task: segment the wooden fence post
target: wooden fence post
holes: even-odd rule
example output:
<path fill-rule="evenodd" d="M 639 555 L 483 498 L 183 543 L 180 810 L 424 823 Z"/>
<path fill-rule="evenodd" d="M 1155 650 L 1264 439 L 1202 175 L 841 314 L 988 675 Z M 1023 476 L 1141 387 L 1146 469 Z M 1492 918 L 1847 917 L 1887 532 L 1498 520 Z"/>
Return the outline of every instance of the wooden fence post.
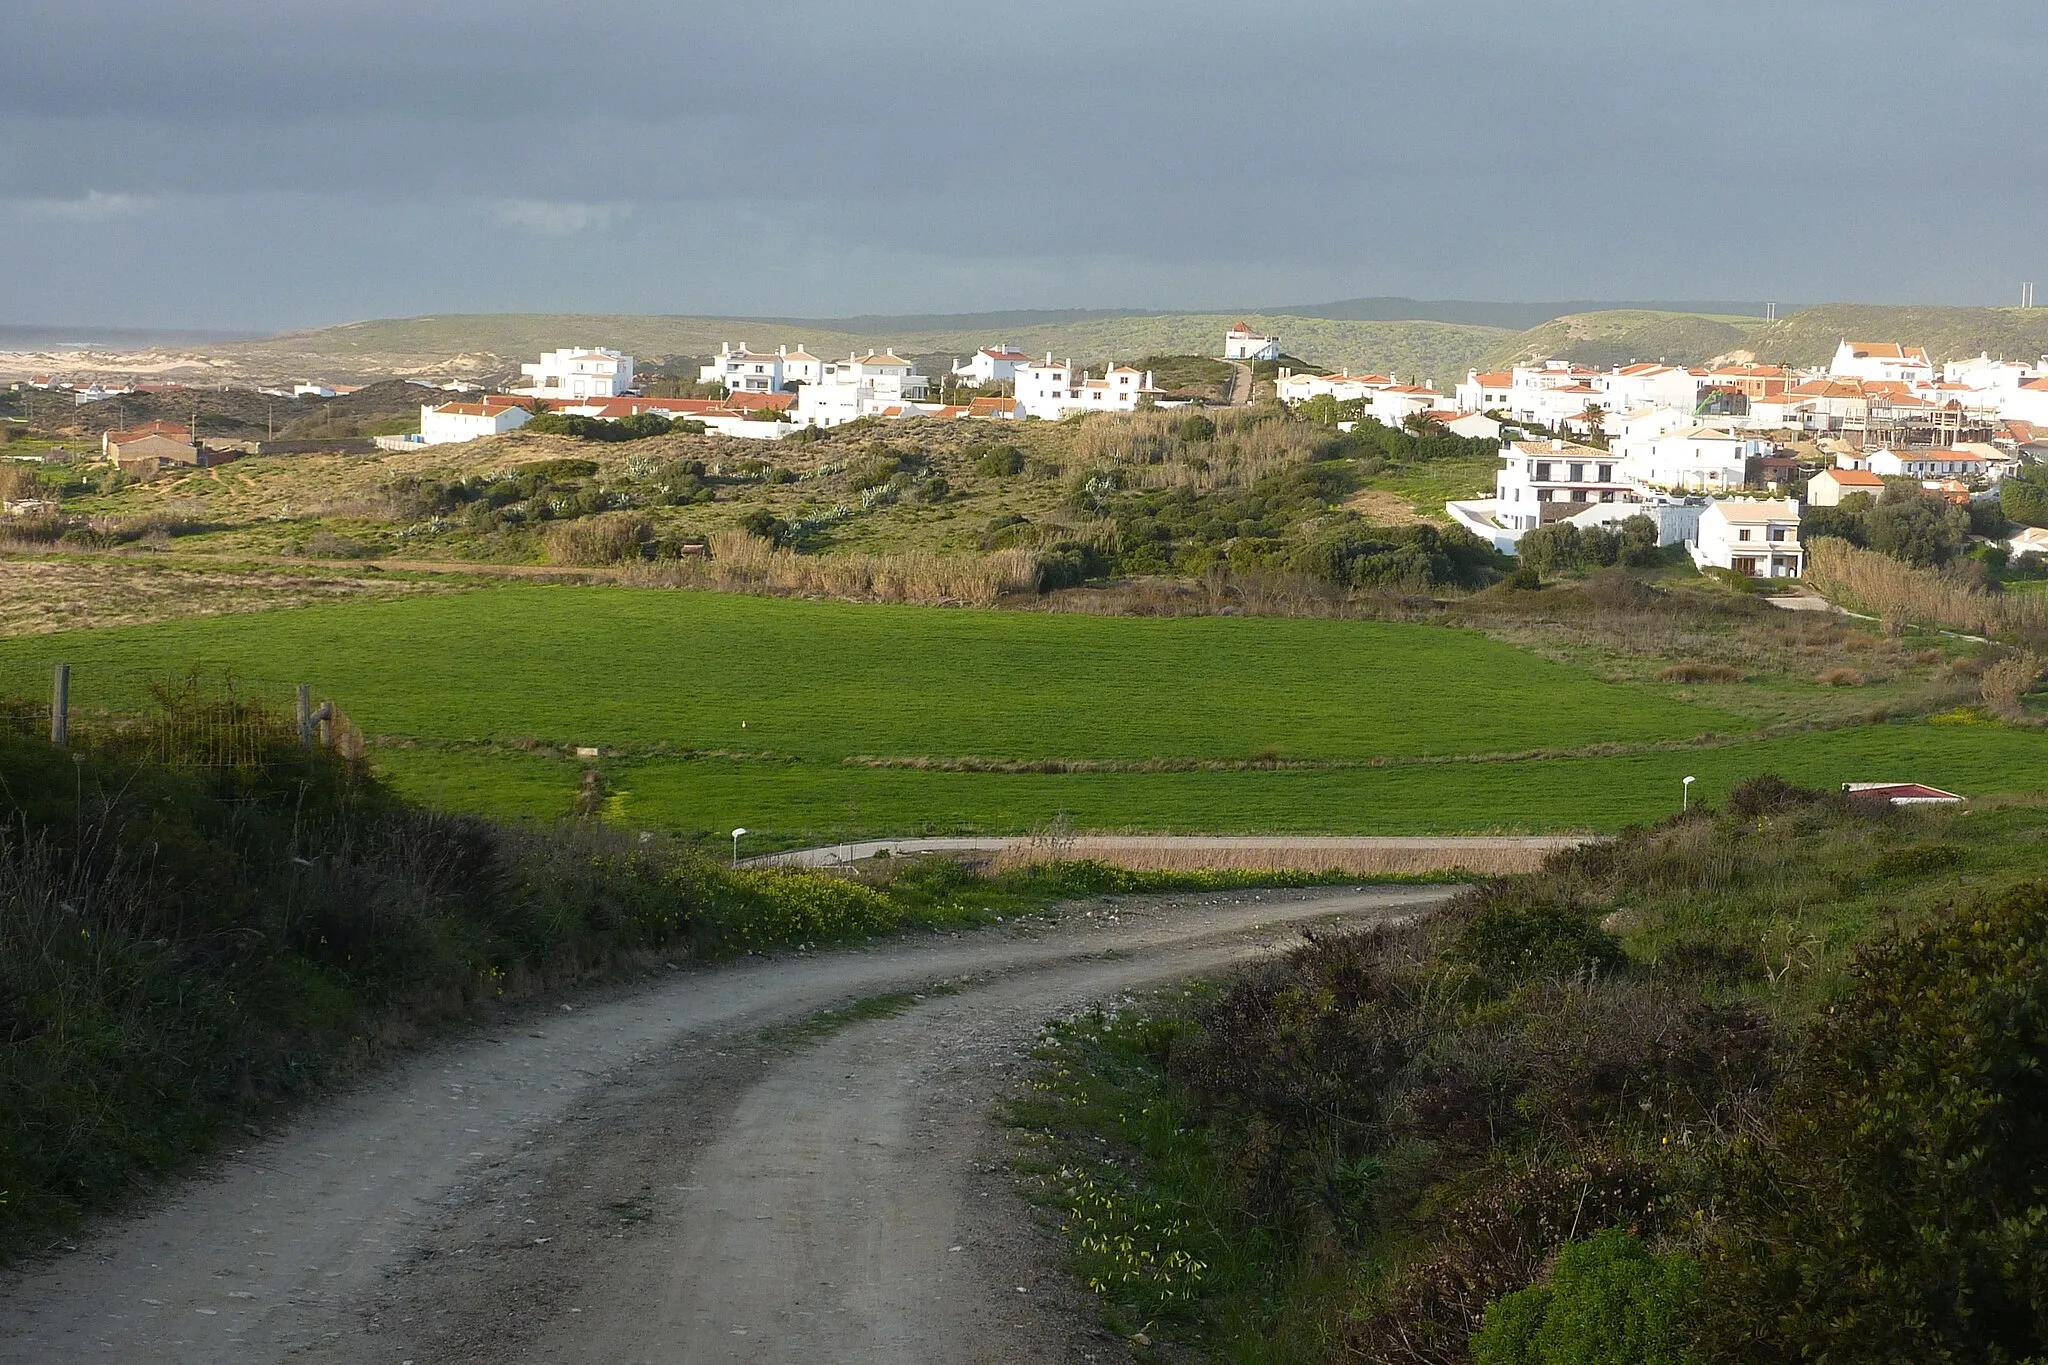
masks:
<path fill-rule="evenodd" d="M 70 674 L 70 664 L 60 663 L 55 666 L 51 698 L 50 735 L 52 744 L 60 748 L 68 746 L 68 701 Z"/>
<path fill-rule="evenodd" d="M 300 683 L 296 690 L 296 714 L 300 748 L 309 750 L 314 747 L 314 726 L 311 701 L 311 689 L 309 684 Z"/>

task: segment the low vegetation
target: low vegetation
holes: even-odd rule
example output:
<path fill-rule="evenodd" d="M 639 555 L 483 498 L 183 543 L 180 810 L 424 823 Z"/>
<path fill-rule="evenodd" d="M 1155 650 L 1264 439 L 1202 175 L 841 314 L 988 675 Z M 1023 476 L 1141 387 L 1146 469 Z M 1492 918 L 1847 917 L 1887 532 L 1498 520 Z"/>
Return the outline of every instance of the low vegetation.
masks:
<path fill-rule="evenodd" d="M 1119 1328 L 1245 1360 L 1472 1362 L 2030 1359 L 2048 1347 L 2040 1265 L 2039 1079 L 2048 886 L 2036 880 L 2048 811 L 2038 800 L 1961 812 L 1871 808 L 1767 778 L 1736 787 L 1725 804 L 1554 857 L 1540 873 L 1484 885 L 1428 919 L 1374 931 L 1315 936 L 1284 961 L 1199 990 L 1053 1027 L 1034 1087 L 1014 1111 L 1042 1197 L 1062 1216 L 1076 1268 Z"/>
<path fill-rule="evenodd" d="M 221 1133 L 258 1122 L 436 1028 L 597 976 L 637 975 L 686 962 L 940 926 L 960 927 L 1069 896 L 1310 881 L 1301 875 L 1141 872 L 1064 862 L 982 877 L 944 860 L 894 860 L 862 879 L 789 870 L 735 870 L 685 844 L 614 830 L 593 815 L 567 824 L 518 826 L 434 813 L 405 803 L 346 760 L 294 747 L 287 725 L 254 726 L 263 744 L 215 754 L 212 766 L 166 766 L 150 757 L 206 719 L 187 708 L 67 754 L 0 719 L 0 1093 L 0 1260 L 42 1246 L 88 1211 L 110 1207 L 209 1149 Z"/>

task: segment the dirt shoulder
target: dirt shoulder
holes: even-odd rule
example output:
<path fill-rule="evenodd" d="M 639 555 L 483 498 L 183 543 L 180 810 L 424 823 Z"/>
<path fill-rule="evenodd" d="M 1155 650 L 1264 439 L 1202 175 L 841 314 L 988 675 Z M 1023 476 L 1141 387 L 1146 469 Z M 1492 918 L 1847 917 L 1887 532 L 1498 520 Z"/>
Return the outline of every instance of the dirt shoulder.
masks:
<path fill-rule="evenodd" d="M 151 1211 L 110 1226 L 75 1255 L 31 1269 L 0 1289 L 0 1362 L 166 1361 L 945 1360 L 1083 1360 L 1104 1349 L 1010 1186 L 990 1113 L 1045 1017 L 1186 974 L 1215 971 L 1294 939 L 1306 921 L 1402 914 L 1444 896 L 1438 887 L 1169 897 L 1068 907 L 1056 921 L 701 971 L 427 1054 L 244 1153 Z M 861 997 L 916 991 L 905 1012 L 797 1043 L 765 1032 Z"/>

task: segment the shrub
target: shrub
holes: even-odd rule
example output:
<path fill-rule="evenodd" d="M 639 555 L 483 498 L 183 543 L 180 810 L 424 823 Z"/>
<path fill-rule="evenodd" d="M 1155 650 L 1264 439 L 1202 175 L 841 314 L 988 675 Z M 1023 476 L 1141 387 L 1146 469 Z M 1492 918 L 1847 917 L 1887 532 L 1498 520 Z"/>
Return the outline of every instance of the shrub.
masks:
<path fill-rule="evenodd" d="M 976 445 L 968 448 L 964 453 L 972 458 L 977 472 L 988 477 L 1008 477 L 1021 473 L 1025 466 L 1025 459 L 1021 451 L 1014 445 Z"/>
<path fill-rule="evenodd" d="M 1698 1265 L 1685 1255 L 1653 1256 L 1635 1236 L 1617 1228 L 1568 1245 L 1559 1255 L 1548 1282 L 1501 1298 L 1487 1309 L 1482 1328 L 1471 1338 L 1472 1365 L 1687 1365 L 1695 1360 L 1682 1322 L 1697 1289 Z"/>
<path fill-rule="evenodd" d="M 1212 441 L 1217 437 L 1217 428 L 1214 422 L 1206 416 L 1195 414 L 1183 418 L 1175 427 L 1175 436 L 1180 442 L 1191 445 Z"/>
<path fill-rule="evenodd" d="M 1861 672 L 1853 668 L 1837 666 L 1826 669 L 1816 676 L 1816 682 L 1823 686 L 1832 687 L 1855 687 L 1864 685 L 1865 677 Z"/>
<path fill-rule="evenodd" d="M 1627 961 L 1619 940 L 1576 909 L 1545 901 L 1524 899 L 1521 891 L 1503 887 L 1487 896 L 1488 903 L 1467 923 L 1451 951 L 1452 959 L 1469 963 L 1490 986 L 1504 990 L 1536 977 L 1569 977 L 1588 972 L 1612 972 Z"/>
<path fill-rule="evenodd" d="M 1984 702 L 2000 715 L 2010 718 L 2021 713 L 2021 698 L 2039 682 L 2042 670 L 2040 660 L 2033 654 L 2024 652 L 2001 659 L 1985 670 L 1980 680 L 1980 691 Z"/>
<path fill-rule="evenodd" d="M 789 523 L 766 508 L 758 508 L 747 514 L 738 525 L 747 534 L 773 545 L 785 545 L 789 543 L 793 529 Z"/>
<path fill-rule="evenodd" d="M 1692 662 L 1668 666 L 1658 673 L 1660 681 L 1682 683 L 1738 683 L 1744 681 L 1746 676 L 1740 669 L 1726 665 Z"/>
<path fill-rule="evenodd" d="M 310 535 L 304 545 L 304 554 L 314 557 L 355 559 L 370 557 L 375 553 L 370 547 L 357 540 L 329 532 L 321 531 Z"/>
<path fill-rule="evenodd" d="M 1945 504 L 1914 489 L 1890 485 L 1868 516 L 1869 547 L 1919 568 L 1943 565 L 1954 555 L 1961 538 Z"/>
<path fill-rule="evenodd" d="M 543 533 L 543 540 L 551 561 L 560 565 L 589 566 L 610 565 L 644 557 L 646 544 L 652 539 L 652 527 L 646 518 L 630 513 L 612 513 L 549 524 Z"/>
<path fill-rule="evenodd" d="M 1765 1131 L 1737 1141 L 1724 1164 L 1719 1225 L 1703 1256 L 1701 1346 L 1707 1359 L 1763 1363 L 1821 1360 L 2021 1362 L 2048 1354 L 2048 1180 L 2040 1158 L 2048 1143 L 2048 959 L 2048 883 L 2034 883 L 1860 953 L 1846 994 L 1816 1022 L 1791 1077 L 1776 1091 Z"/>

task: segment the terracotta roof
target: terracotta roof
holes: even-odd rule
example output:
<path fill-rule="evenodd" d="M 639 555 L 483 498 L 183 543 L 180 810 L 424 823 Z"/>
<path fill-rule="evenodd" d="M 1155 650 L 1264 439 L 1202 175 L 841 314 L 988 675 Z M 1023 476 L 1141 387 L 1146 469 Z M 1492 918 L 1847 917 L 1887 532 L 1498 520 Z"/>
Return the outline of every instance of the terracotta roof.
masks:
<path fill-rule="evenodd" d="M 992 416 L 1013 413 L 1017 405 L 1015 398 L 999 397 L 983 397 L 972 399 L 968 410 L 970 416 Z"/>
<path fill-rule="evenodd" d="M 107 432 L 106 439 L 109 444 L 123 444 L 153 436 L 189 439 L 193 433 L 184 425 L 159 419 L 148 422 L 134 428 Z"/>
<path fill-rule="evenodd" d="M 1510 388 L 1513 384 L 1513 372 L 1482 372 L 1475 376 L 1478 383 L 1484 388 Z"/>
<path fill-rule="evenodd" d="M 1866 470 L 1862 470 L 1834 467 L 1822 471 L 1816 478 L 1825 476 L 1842 486 L 1881 488 L 1885 485 L 1882 478 Z"/>
<path fill-rule="evenodd" d="M 1873 342 L 1847 341 L 1847 345 L 1855 358 L 1866 358 L 1886 360 L 1916 361 L 1923 364 L 1928 363 L 1925 349 L 1918 347 L 1906 347 L 1894 342 Z"/>

